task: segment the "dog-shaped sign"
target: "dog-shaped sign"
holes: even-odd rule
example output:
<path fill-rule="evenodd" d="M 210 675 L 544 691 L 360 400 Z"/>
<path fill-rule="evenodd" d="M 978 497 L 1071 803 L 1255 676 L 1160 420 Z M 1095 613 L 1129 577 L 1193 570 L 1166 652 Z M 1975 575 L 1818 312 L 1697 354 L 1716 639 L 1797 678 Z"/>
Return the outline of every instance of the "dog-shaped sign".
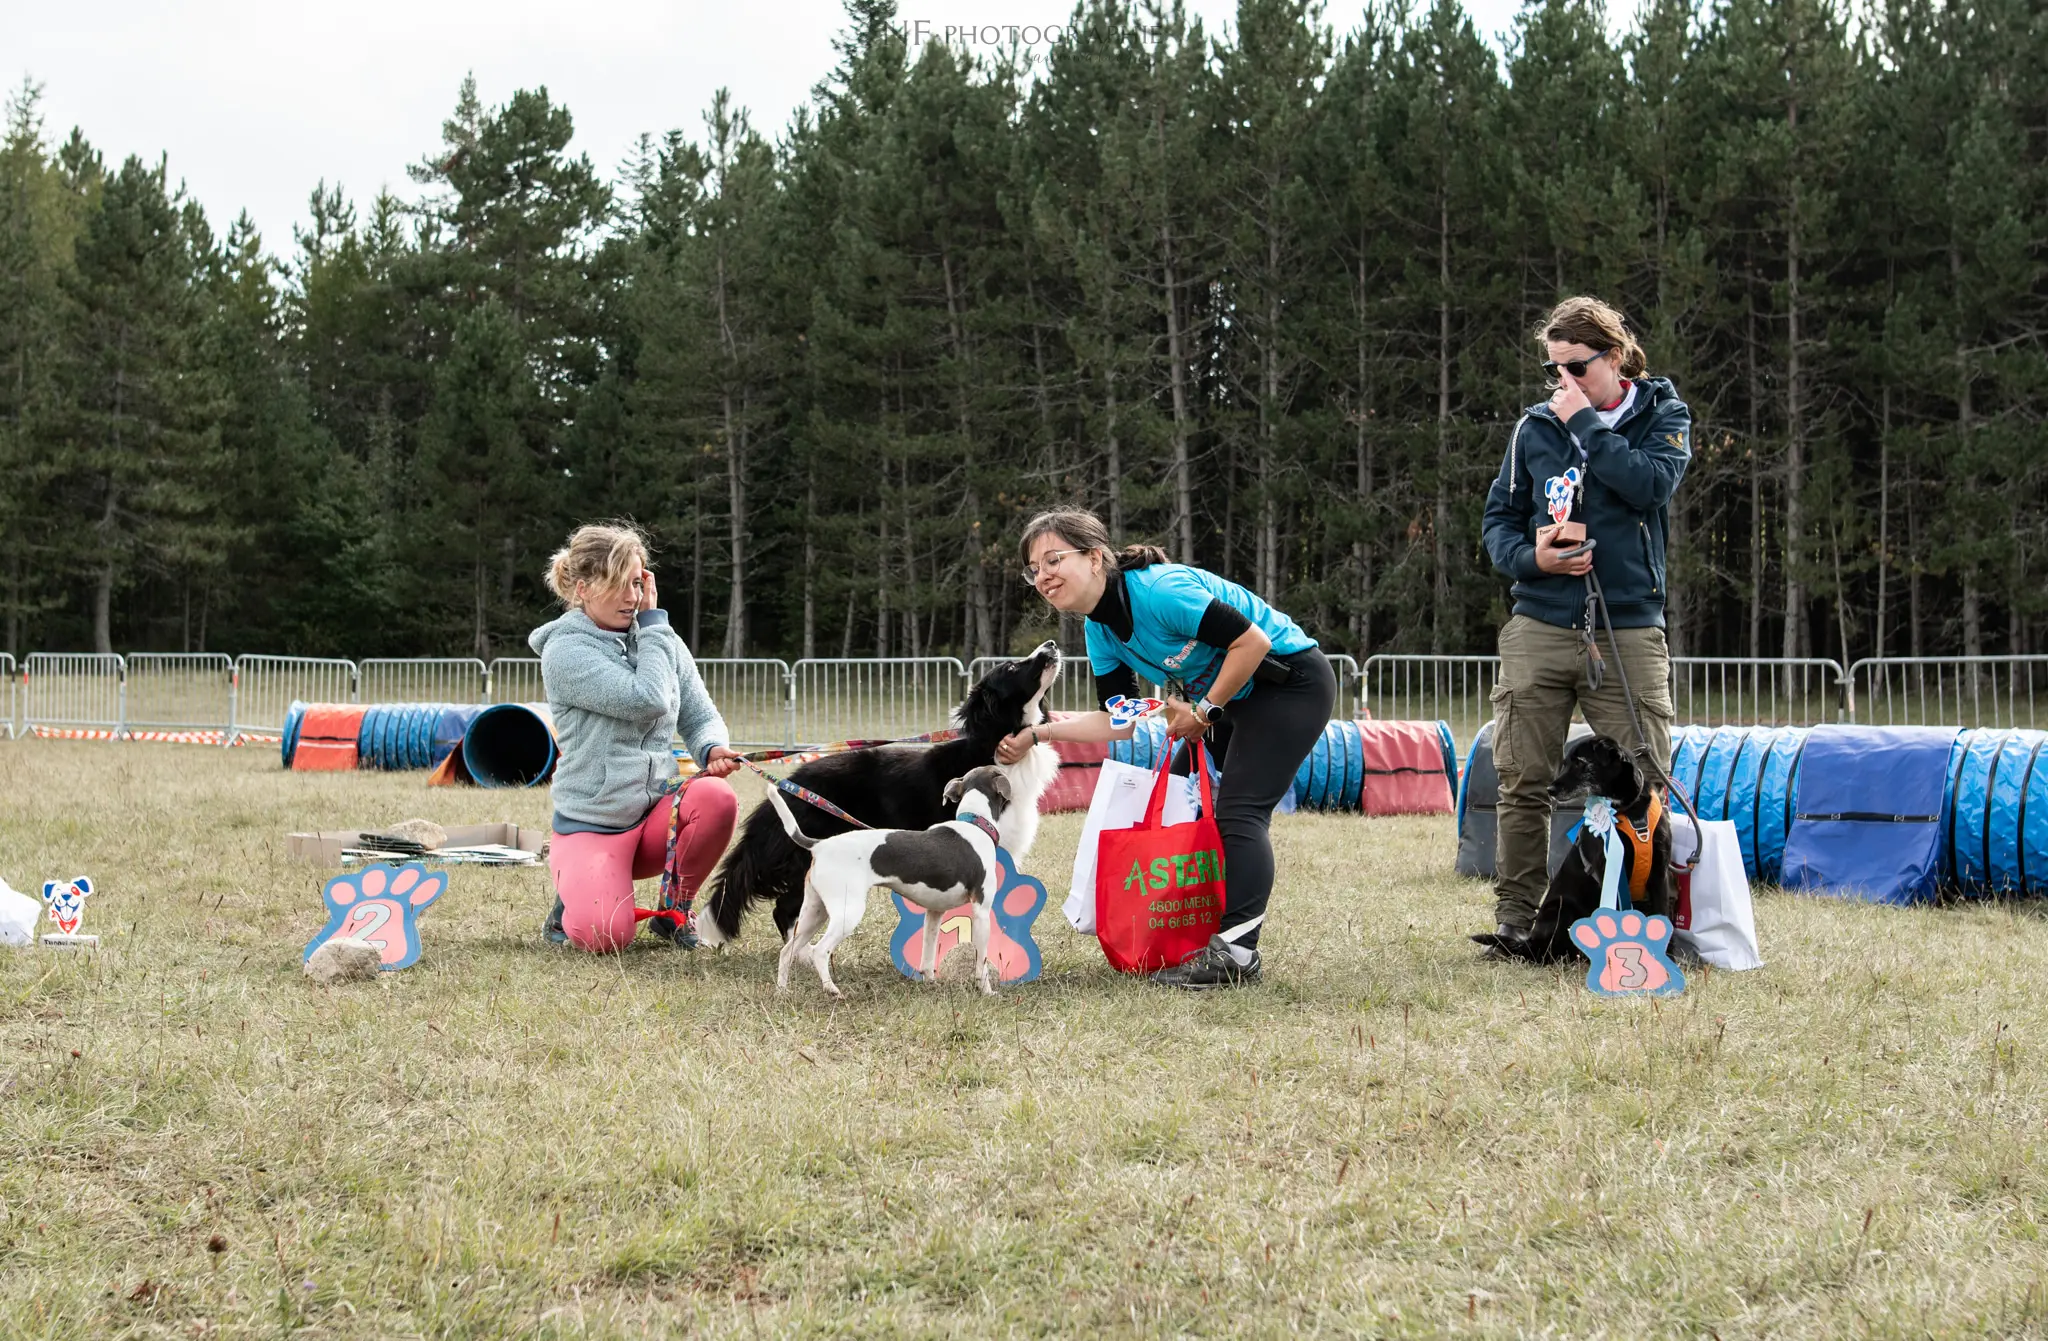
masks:
<path fill-rule="evenodd" d="M 85 900 L 94 893 L 94 885 L 88 877 L 80 876 L 68 881 L 45 881 L 42 887 L 42 897 L 48 908 L 48 916 L 64 936 L 76 935 L 82 920 Z"/>

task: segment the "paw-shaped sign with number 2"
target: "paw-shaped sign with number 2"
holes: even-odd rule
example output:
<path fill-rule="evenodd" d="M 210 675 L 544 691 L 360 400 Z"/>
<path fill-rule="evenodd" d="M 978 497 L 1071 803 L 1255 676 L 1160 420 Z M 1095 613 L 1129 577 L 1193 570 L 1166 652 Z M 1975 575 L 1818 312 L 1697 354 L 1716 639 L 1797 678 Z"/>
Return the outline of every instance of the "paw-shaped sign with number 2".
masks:
<path fill-rule="evenodd" d="M 1631 911 L 1603 910 L 1571 924 L 1571 941 L 1590 959 L 1586 985 L 1592 992 L 1611 997 L 1667 995 L 1685 991 L 1684 975 L 1668 956 L 1672 926 L 1668 918 Z"/>
<path fill-rule="evenodd" d="M 322 893 L 331 914 L 328 922 L 306 947 L 305 959 L 332 937 L 360 939 L 379 949 L 384 971 L 406 968 L 417 960 L 422 950 L 416 923 L 420 913 L 440 896 L 447 884 L 446 873 L 429 874 L 419 862 L 396 867 L 379 862 L 329 880 Z"/>

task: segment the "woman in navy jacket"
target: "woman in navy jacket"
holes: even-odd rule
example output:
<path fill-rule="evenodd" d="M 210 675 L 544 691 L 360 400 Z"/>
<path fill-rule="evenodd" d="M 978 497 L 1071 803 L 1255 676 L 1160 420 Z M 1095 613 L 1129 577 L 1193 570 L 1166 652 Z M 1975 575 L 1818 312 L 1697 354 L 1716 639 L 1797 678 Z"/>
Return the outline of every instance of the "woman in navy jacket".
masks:
<path fill-rule="evenodd" d="M 1495 763 L 1500 777 L 1496 865 L 1496 935 L 1524 935 L 1547 886 L 1550 802 L 1547 787 L 1559 768 L 1574 706 L 1593 729 L 1631 750 L 1652 780 L 1665 778 L 1670 758 L 1669 660 L 1664 631 L 1669 504 L 1689 463 L 1690 412 L 1669 380 L 1645 376 L 1647 359 L 1617 310 L 1596 299 L 1577 296 L 1558 305 L 1536 333 L 1557 388 L 1547 402 L 1530 407 L 1516 424 L 1485 510 L 1484 540 L 1495 567 L 1512 579 L 1513 614 L 1499 636 L 1500 679 L 1493 691 Z M 1598 686 L 1589 678 L 1586 640 L 1595 631 L 1604 659 L 1618 649 L 1621 667 L 1607 666 Z M 1597 576 L 1611 630 L 1588 630 L 1590 573 Z M 1558 543 L 1558 523 L 1582 523 L 1591 550 Z"/>
<path fill-rule="evenodd" d="M 1245 588 L 1199 568 L 1169 563 L 1155 546 L 1131 546 L 1116 552 L 1100 519 L 1086 511 L 1070 509 L 1043 513 L 1027 525 L 1020 546 L 1025 578 L 1056 610 L 1083 615 L 1097 701 L 1140 694 L 1139 676 L 1166 687 L 1168 733 L 1176 741 L 1207 734 L 1221 769 L 1215 817 L 1224 844 L 1225 904 L 1220 932 L 1194 958 L 1153 975 L 1163 985 L 1194 990 L 1255 982 L 1261 968 L 1257 945 L 1275 873 L 1268 826 L 1273 812 L 1330 719 L 1335 697 L 1334 672 L 1315 641 L 1291 619 Z M 1099 742 L 1130 737 L 1134 728 L 1115 729 L 1106 710 L 1027 730 L 1002 741 L 997 759 L 1012 763 L 1035 743 L 1054 740 Z"/>

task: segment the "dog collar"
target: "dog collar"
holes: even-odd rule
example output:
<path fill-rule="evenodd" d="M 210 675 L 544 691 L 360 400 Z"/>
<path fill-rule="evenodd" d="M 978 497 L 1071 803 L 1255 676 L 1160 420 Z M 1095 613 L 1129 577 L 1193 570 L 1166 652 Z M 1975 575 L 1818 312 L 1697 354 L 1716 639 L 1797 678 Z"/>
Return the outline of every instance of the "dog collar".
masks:
<path fill-rule="evenodd" d="M 1001 837 L 995 824 L 983 816 L 970 814 L 957 817 L 959 822 L 971 824 L 980 830 L 989 837 L 992 842 L 1001 847 Z"/>

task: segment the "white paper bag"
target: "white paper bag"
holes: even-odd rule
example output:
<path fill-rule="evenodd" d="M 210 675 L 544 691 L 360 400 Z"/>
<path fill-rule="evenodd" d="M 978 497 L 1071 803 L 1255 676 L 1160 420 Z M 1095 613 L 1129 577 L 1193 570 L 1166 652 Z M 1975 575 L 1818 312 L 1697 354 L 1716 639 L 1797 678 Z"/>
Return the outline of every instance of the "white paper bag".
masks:
<path fill-rule="evenodd" d="M 1703 821 L 1698 864 L 1687 879 L 1674 869 L 1675 930 L 1709 965 L 1739 971 L 1762 967 L 1750 890 L 1742 860 L 1739 837 L 1733 821 Z M 1681 811 L 1671 815 L 1673 861 L 1683 860 L 1694 851 L 1694 822 Z"/>
<path fill-rule="evenodd" d="M 1106 831 L 1133 827 L 1142 821 L 1158 772 L 1107 759 L 1102 764 L 1076 854 L 1069 893 L 1062 911 L 1075 930 L 1090 935 L 1095 935 L 1095 877 L 1100 834 Z M 1162 822 L 1168 825 L 1188 822 L 1197 817 L 1198 808 L 1193 778 L 1170 778 L 1163 807 Z"/>
<path fill-rule="evenodd" d="M 19 893 L 8 886 L 4 879 L 0 879 L 0 946 L 26 947 L 34 945 L 37 923 L 44 906 L 35 898 Z"/>

